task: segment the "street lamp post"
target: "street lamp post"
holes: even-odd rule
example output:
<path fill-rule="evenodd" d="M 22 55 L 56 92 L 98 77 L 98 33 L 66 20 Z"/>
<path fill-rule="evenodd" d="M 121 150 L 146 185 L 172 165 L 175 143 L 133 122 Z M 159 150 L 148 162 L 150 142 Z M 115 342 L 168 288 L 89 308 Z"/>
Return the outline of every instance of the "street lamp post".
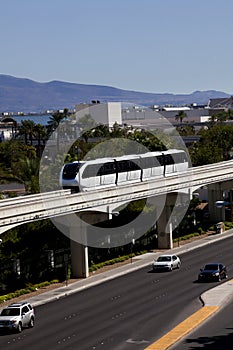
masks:
<path fill-rule="evenodd" d="M 135 229 L 133 228 L 131 228 L 129 232 L 129 233 L 131 240 L 130 249 L 131 263 L 132 263 L 133 247 L 133 246 L 135 243 L 134 235 L 135 233 Z"/>
<path fill-rule="evenodd" d="M 177 218 L 175 215 L 174 220 L 174 224 L 172 224 L 172 232 L 176 227 L 177 229 L 177 242 L 179 248 L 180 245 L 180 236 L 179 227 L 179 223 L 177 222 Z M 175 225 L 174 229 L 173 226 L 173 225 Z"/>
<path fill-rule="evenodd" d="M 133 247 L 135 243 L 135 239 L 133 237 L 131 244 L 131 262 L 132 264 L 133 252 Z"/>
<path fill-rule="evenodd" d="M 68 254 L 64 254 L 64 258 L 65 268 L 65 273 L 66 287 L 68 286 Z"/>

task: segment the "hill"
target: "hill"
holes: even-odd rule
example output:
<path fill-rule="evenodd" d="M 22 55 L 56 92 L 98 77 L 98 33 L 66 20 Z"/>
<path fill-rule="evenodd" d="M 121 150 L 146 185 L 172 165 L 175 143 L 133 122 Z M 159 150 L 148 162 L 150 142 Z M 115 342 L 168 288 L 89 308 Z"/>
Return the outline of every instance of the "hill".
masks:
<path fill-rule="evenodd" d="M 148 106 L 157 105 L 172 105 L 177 106 L 194 103 L 201 104 L 207 104 L 210 98 L 227 98 L 231 96 L 223 92 L 213 90 L 203 91 L 196 91 L 190 94 L 154 93 L 149 93 L 134 91 L 123 90 L 109 86 L 93 85 L 89 85 L 59 81 L 54 81 L 42 83 L 23 78 L 18 78 L 8 75 L 0 74 L 0 112 L 13 112 L 20 111 L 26 113 L 33 112 L 37 113 L 47 110 L 54 110 L 66 108 L 74 108 L 75 105 L 81 103 L 88 103 L 92 100 L 99 100 L 102 102 L 109 102 L 118 101 L 140 105 Z"/>

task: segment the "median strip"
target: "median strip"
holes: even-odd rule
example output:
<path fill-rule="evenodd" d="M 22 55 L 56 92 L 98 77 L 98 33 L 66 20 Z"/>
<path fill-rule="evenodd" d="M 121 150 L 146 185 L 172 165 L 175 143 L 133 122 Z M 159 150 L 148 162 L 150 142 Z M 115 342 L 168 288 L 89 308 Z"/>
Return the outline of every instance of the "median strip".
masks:
<path fill-rule="evenodd" d="M 213 314 L 219 309 L 219 306 L 204 306 L 199 310 L 183 321 L 170 331 L 162 337 L 148 347 L 147 347 L 143 350 L 165 350 L 167 349 L 186 335 L 203 322 Z"/>

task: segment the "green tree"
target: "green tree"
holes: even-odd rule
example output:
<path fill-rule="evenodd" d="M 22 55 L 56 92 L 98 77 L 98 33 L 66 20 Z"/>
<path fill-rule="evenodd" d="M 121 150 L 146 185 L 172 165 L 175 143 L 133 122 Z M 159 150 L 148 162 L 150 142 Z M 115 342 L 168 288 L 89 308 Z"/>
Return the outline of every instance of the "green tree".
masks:
<path fill-rule="evenodd" d="M 217 116 L 217 120 L 220 124 L 224 124 L 226 121 L 228 116 L 226 112 L 220 112 L 222 113 L 218 113 Z"/>
<path fill-rule="evenodd" d="M 200 166 L 202 165 L 215 163 L 221 161 L 221 156 L 219 150 L 219 149 L 215 144 L 210 144 L 206 145 L 203 141 L 203 143 L 195 142 L 189 150 L 189 153 L 191 160 L 193 166 Z"/>
<path fill-rule="evenodd" d="M 63 111 L 59 111 L 59 110 L 52 114 L 47 124 L 48 124 L 47 128 L 48 130 L 48 134 L 50 135 L 55 132 L 56 128 L 57 130 L 55 134 L 56 134 L 56 140 L 57 150 L 59 150 L 60 137 L 60 133 L 61 131 L 58 127 L 60 124 L 62 122 L 67 119 L 67 118 L 69 115 L 68 109 L 66 107 Z"/>
<path fill-rule="evenodd" d="M 188 136 L 195 135 L 195 127 L 192 125 L 187 125 L 183 126 L 180 126 L 176 127 L 177 132 L 178 131 L 181 136 Z"/>
<path fill-rule="evenodd" d="M 96 126 L 97 126 L 97 125 L 96 121 L 92 118 L 90 114 L 86 114 L 82 117 L 78 118 L 78 122 L 77 120 L 78 125 L 82 131 L 83 131 L 87 130 L 92 129 Z"/>
<path fill-rule="evenodd" d="M 40 124 L 36 124 L 34 130 L 34 134 L 37 141 L 37 148 L 38 152 L 37 153 L 39 158 L 41 157 L 43 149 L 45 142 L 47 139 L 47 130 L 45 126 Z"/>
<path fill-rule="evenodd" d="M 227 118 L 228 120 L 232 120 L 233 118 L 233 110 L 229 108 L 226 113 L 227 113 Z"/>
<path fill-rule="evenodd" d="M 53 113 L 49 119 L 48 124 L 48 128 L 47 126 L 50 135 L 55 130 L 56 130 L 59 125 L 67 116 L 64 112 L 56 111 L 57 112 Z"/>
<path fill-rule="evenodd" d="M 139 145 L 143 145 L 145 147 L 144 152 L 153 151 L 161 151 L 166 150 L 166 147 L 160 139 L 155 134 L 145 130 L 141 131 L 140 130 L 136 130 L 128 136 L 131 140 L 136 141 Z"/>
<path fill-rule="evenodd" d="M 176 120 L 180 122 L 181 123 L 182 123 L 184 118 L 187 118 L 187 114 L 182 110 L 177 113 L 179 114 L 176 114 L 175 119 Z"/>
<path fill-rule="evenodd" d="M 209 126 L 210 128 L 216 125 L 217 123 L 217 118 L 216 114 L 214 114 L 210 116 L 208 120 L 209 120 Z"/>
<path fill-rule="evenodd" d="M 31 146 L 33 141 L 32 141 L 35 134 L 35 123 L 33 121 L 29 120 L 23 120 L 20 125 L 18 135 L 21 136 L 21 135 L 24 136 L 25 144 L 28 144 L 28 141 L 29 139 Z"/>
<path fill-rule="evenodd" d="M 233 111 L 230 109 L 226 110 L 228 111 L 223 111 L 214 114 L 209 117 L 209 123 L 210 121 L 209 127 L 213 127 L 214 126 L 217 124 L 223 124 L 228 120 L 232 120 L 233 118 Z"/>
<path fill-rule="evenodd" d="M 25 187 L 26 193 L 30 193 L 31 194 L 35 193 L 39 193 L 39 159 L 35 157 L 33 158 L 29 158 L 25 157 L 27 158 L 20 159 L 16 167 L 16 164 L 14 170 L 16 174 L 16 178 L 22 183 L 26 186 Z"/>
<path fill-rule="evenodd" d="M 189 149 L 190 157 L 191 155 L 192 164 L 196 166 L 205 164 L 209 164 L 229 159 L 230 155 L 230 151 L 232 150 L 233 140 L 233 126 L 229 125 L 216 124 L 216 125 L 209 129 L 202 129 L 199 134 L 201 137 L 199 142 L 197 142 L 191 147 Z"/>

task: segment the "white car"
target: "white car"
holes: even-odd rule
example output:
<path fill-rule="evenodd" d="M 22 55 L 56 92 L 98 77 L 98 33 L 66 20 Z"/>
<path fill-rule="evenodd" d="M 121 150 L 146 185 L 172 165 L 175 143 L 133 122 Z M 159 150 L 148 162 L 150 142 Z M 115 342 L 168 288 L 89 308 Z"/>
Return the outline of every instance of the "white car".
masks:
<path fill-rule="evenodd" d="M 166 270 L 171 271 L 174 269 L 179 269 L 181 265 L 181 261 L 179 257 L 173 254 L 171 255 L 168 254 L 164 255 L 160 255 L 156 260 L 155 258 L 152 265 L 153 271 Z"/>
<path fill-rule="evenodd" d="M 0 330 L 12 330 L 20 333 L 24 327 L 28 327 L 30 328 L 34 327 L 35 317 L 34 309 L 33 308 L 31 304 L 27 302 L 22 302 L 18 303 L 14 303 L 10 305 L 3 309 L 2 310 L 0 314 Z"/>

